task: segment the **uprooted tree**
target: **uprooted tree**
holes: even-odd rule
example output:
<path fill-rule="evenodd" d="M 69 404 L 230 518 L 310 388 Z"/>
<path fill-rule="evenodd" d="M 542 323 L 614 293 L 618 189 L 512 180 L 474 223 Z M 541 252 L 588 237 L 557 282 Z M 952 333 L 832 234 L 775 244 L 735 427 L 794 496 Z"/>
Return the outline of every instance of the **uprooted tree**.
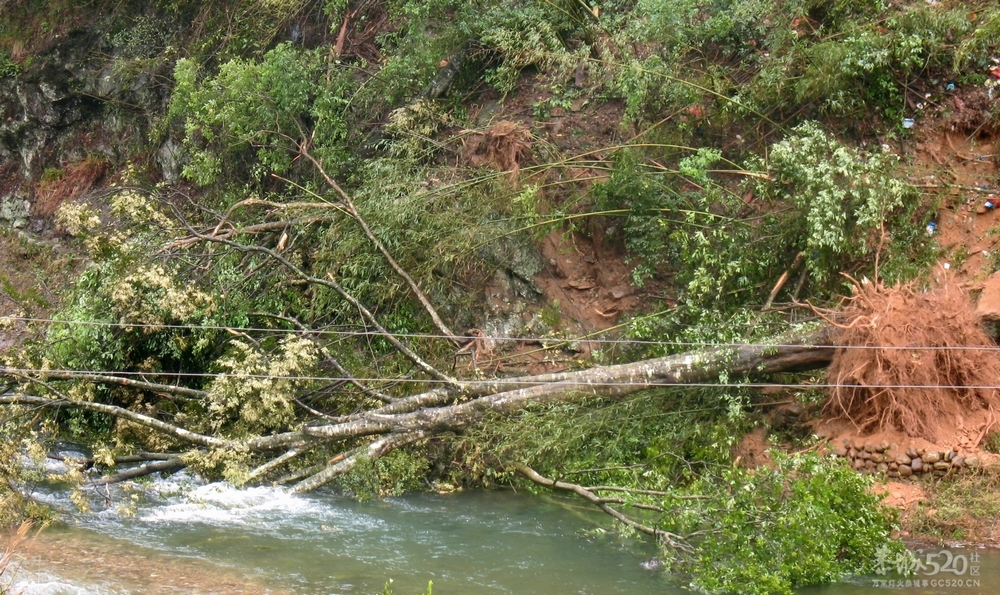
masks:
<path fill-rule="evenodd" d="M 757 381 L 795 384 L 796 396 L 866 429 L 934 430 L 929 420 L 972 411 L 994 420 L 998 366 L 964 350 L 989 347 L 970 316 L 916 290 L 855 283 L 853 302 L 837 316 L 818 308 L 852 289 L 841 272 L 894 284 L 918 278 L 935 256 L 923 191 L 953 196 L 937 183 L 914 189 L 889 143 L 842 143 L 832 131 L 869 139 L 900 126 L 894 115 L 946 81 L 971 81 L 969 65 L 991 65 L 998 11 L 946 4 L 818 2 L 580 2 L 576 0 L 274 2 L 233 0 L 220 7 L 188 2 L 152 3 L 139 19 L 133 3 L 83 8 L 13 1 L 8 39 L 0 46 L 0 79 L 21 79 L 5 100 L 12 117 L 2 153 L 25 162 L 0 171 L 45 195 L 35 215 L 53 213 L 67 243 L 87 252 L 85 269 L 50 319 L 22 299 L 29 339 L 0 355 L 0 479 L 8 486 L 40 479 L 16 464 L 68 440 L 89 451 L 70 474 L 84 488 L 186 469 L 236 482 L 275 482 L 303 492 L 336 481 L 344 491 L 377 493 L 399 478 L 482 485 L 520 481 L 575 493 L 614 517 L 620 527 L 657 536 L 672 559 L 687 561 L 703 591 L 773 593 L 869 568 L 891 527 L 862 478 L 836 462 L 801 453 L 749 471 L 738 466 L 737 444 L 771 403 L 751 386 Z M 598 259 L 567 291 L 587 291 L 604 255 L 620 266 L 610 295 L 636 293 L 629 306 L 594 309 L 602 324 L 621 314 L 620 324 L 597 336 L 568 330 L 554 294 L 537 299 L 538 267 L 558 278 L 555 260 L 535 262 L 538 231 L 590 243 Z M 970 82 L 953 89 L 959 129 L 975 135 L 997 130 L 984 89 Z M 62 145 L 43 145 L 50 132 L 81 155 L 101 155 L 76 166 Z M 80 128 L 78 99 L 108 120 Z M 791 376 L 830 364 L 827 392 L 816 389 L 817 375 Z M 84 36 L 43 24 L 75 27 L 101 14 Z M 76 38 L 102 39 L 93 52 L 72 48 Z M 109 152 L 109 137 L 136 144 Z M 99 177 L 116 185 L 86 194 Z M 54 92 L 41 79 L 59 71 Z M 94 179 L 80 186 L 78 166 Z"/>

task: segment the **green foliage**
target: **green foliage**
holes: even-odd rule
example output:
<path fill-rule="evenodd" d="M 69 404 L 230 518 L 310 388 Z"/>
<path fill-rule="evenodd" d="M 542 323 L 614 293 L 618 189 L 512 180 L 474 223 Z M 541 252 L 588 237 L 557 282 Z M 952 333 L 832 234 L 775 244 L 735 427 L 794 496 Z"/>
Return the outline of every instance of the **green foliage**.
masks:
<path fill-rule="evenodd" d="M 360 500 L 368 500 L 372 498 L 398 496 L 408 491 L 420 489 L 429 469 L 428 461 L 422 454 L 399 450 L 394 450 L 387 455 L 373 460 L 366 457 L 359 457 L 353 469 L 337 479 L 337 484 L 344 490 L 350 492 Z"/>
<path fill-rule="evenodd" d="M 228 352 L 213 363 L 226 372 L 210 384 L 207 407 L 213 428 L 216 432 L 234 422 L 237 435 L 260 435 L 270 431 L 286 429 L 295 419 L 294 395 L 302 391 L 309 384 L 296 377 L 313 375 L 318 356 L 316 346 L 310 339 L 289 335 L 279 340 L 277 347 L 266 354 L 259 346 L 236 340 L 230 341 Z"/>
<path fill-rule="evenodd" d="M 343 145 L 347 132 L 343 114 L 348 84 L 343 76 L 329 69 L 323 52 L 307 52 L 285 43 L 270 51 L 259 61 L 232 60 L 222 65 L 217 75 L 200 81 L 198 66 L 189 59 L 179 60 L 174 71 L 176 84 L 170 107 L 170 117 L 183 121 L 185 128 L 185 143 L 190 152 L 190 162 L 184 169 L 185 176 L 201 185 L 212 184 L 224 172 L 231 176 L 240 169 L 239 157 L 252 150 L 257 160 L 247 172 L 258 182 L 271 173 L 285 174 L 289 171 L 300 142 L 309 142 L 316 157 L 325 160 L 328 167 L 334 168 L 346 158 Z"/>
<path fill-rule="evenodd" d="M 586 58 L 586 53 L 577 57 L 567 49 L 565 38 L 579 26 L 571 19 L 572 15 L 555 7 L 553 3 L 537 2 L 527 2 L 520 5 L 512 3 L 499 3 L 495 9 L 488 12 L 486 18 L 476 23 L 481 32 L 478 38 L 501 56 L 500 64 L 487 73 L 486 80 L 502 93 L 506 94 L 513 90 L 522 69 L 531 66 L 548 73 L 555 78 L 564 80 L 581 59 Z"/>
<path fill-rule="evenodd" d="M 791 136 L 772 146 L 766 166 L 770 175 L 770 181 L 755 184 L 756 189 L 762 196 L 794 205 L 800 214 L 790 222 L 799 229 L 797 247 L 807 255 L 807 264 L 815 279 L 821 283 L 829 280 L 851 259 L 880 255 L 896 227 L 913 226 L 912 216 L 917 197 L 912 188 L 894 174 L 897 163 L 895 156 L 880 152 L 863 153 L 842 144 L 813 123 L 806 123 L 796 128 Z"/>
<path fill-rule="evenodd" d="M 889 540 L 894 519 L 869 490 L 870 481 L 836 459 L 820 459 L 813 454 L 786 456 L 772 451 L 774 465 L 748 470 L 733 466 L 732 454 L 737 442 L 749 427 L 745 418 L 728 418 L 725 395 L 717 390 L 696 392 L 673 390 L 634 397 L 618 403 L 596 401 L 585 405 L 559 406 L 522 414 L 517 420 L 491 422 L 470 438 L 479 448 L 464 447 L 467 468 L 474 472 L 494 468 L 491 460 L 524 462 L 543 473 L 584 485 L 608 485 L 666 491 L 666 495 L 625 494 L 626 504 L 653 505 L 666 509 L 648 521 L 679 535 L 698 533 L 704 537 L 692 539 L 695 552 L 663 551 L 674 572 L 687 572 L 695 588 L 712 593 L 789 593 L 795 587 L 838 580 L 846 575 L 870 572 L 879 547 L 901 550 L 903 545 Z M 482 480 L 488 482 L 501 479 L 483 472 Z M 480 450 L 484 444 L 494 445 L 486 451 Z"/>
<path fill-rule="evenodd" d="M 627 151 L 620 154 L 608 183 L 595 185 L 594 190 L 599 210 L 627 208 L 631 212 L 621 228 L 631 255 L 640 261 L 633 270 L 634 281 L 639 285 L 656 273 L 672 275 L 675 284 L 684 290 L 684 299 L 688 304 L 706 306 L 723 302 L 738 302 L 772 276 L 788 249 L 775 216 L 763 212 L 755 222 L 740 216 L 746 206 L 742 199 L 713 180 L 709 168 L 721 158 L 720 152 L 710 149 L 702 149 L 680 160 L 676 172 L 663 172 L 646 167 Z"/>
<path fill-rule="evenodd" d="M 982 67 L 990 64 L 989 60 L 990 56 L 1000 44 L 1000 10 L 994 10 L 985 13 L 979 20 L 973 33 L 964 39 L 955 54 L 955 71 L 962 70 L 970 66 Z"/>
<path fill-rule="evenodd" d="M 19 76 L 20 72 L 20 66 L 11 60 L 7 52 L 1 49 L 0 50 L 0 79 Z"/>
<path fill-rule="evenodd" d="M 846 575 L 872 572 L 878 549 L 888 546 L 891 551 L 902 551 L 904 545 L 889 540 L 893 524 L 889 513 L 869 489 L 870 479 L 856 473 L 841 461 L 821 460 L 812 454 L 785 456 L 775 454 L 775 466 L 748 471 L 730 467 L 710 479 L 699 480 L 697 489 L 709 499 L 698 503 L 698 514 L 682 515 L 678 528 L 703 530 L 707 533 L 688 567 L 693 574 L 692 586 L 711 593 L 790 594 L 794 588 L 811 584 L 832 582 Z"/>

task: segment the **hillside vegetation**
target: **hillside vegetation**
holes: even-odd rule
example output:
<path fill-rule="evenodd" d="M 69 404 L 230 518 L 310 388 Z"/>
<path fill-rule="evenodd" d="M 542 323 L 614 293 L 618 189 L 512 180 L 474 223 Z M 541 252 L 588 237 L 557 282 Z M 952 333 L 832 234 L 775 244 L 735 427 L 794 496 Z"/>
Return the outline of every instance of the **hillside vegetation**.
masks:
<path fill-rule="evenodd" d="M 961 133 L 992 135 L 998 128 L 994 57 L 1000 50 L 1000 11 L 990 2 L 888 2 L 880 0 L 424 0 L 159 0 L 89 3 L 0 0 L 0 210 L 6 245 L 47 268 L 45 290 L 35 291 L 19 272 L 2 271 L 6 328 L 18 345 L 1 353 L 5 486 L 41 479 L 19 464 L 24 451 L 40 458 L 58 442 L 82 443 L 91 454 L 69 477 L 82 505 L 95 486 L 186 468 L 235 483 L 278 482 L 302 491 L 328 485 L 365 498 L 418 489 L 540 484 L 590 494 L 626 534 L 648 533 L 661 544 L 666 566 L 707 592 L 775 593 L 871 570 L 879 552 L 898 551 L 892 516 L 867 489 L 869 480 L 837 462 L 807 452 L 809 430 L 784 430 L 798 451 L 755 469 L 740 464 L 736 446 L 772 398 L 753 385 L 763 371 L 796 387 L 791 399 L 815 409 L 828 395 L 808 388 L 821 362 L 769 366 L 768 361 L 823 341 L 819 313 L 850 292 L 853 279 L 918 283 L 939 252 L 925 229 L 951 190 L 917 188 L 906 177 L 914 120 L 948 117 L 953 95 L 978 108 Z M 45 514 L 12 492 L 6 496 L 7 516 Z"/>

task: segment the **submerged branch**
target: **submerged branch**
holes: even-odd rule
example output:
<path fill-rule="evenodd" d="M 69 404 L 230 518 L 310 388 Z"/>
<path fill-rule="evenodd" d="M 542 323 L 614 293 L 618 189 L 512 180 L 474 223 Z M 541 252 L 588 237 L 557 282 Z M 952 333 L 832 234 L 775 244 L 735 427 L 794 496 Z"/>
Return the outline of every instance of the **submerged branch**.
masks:
<path fill-rule="evenodd" d="M 148 463 L 135 468 L 124 471 L 117 474 L 101 478 L 93 481 L 93 485 L 100 486 L 116 483 L 149 475 L 159 472 L 172 473 L 179 471 L 187 466 L 180 458 L 172 458 L 167 460 Z"/>
<path fill-rule="evenodd" d="M 594 504 L 604 512 L 620 522 L 642 533 L 653 536 L 672 548 L 692 553 L 693 549 L 684 537 L 661 529 L 643 524 L 631 518 L 610 506 L 613 503 L 621 503 L 622 500 L 602 498 L 583 486 L 566 482 L 552 480 L 544 477 L 526 465 L 521 464 L 513 466 L 517 471 L 533 482 L 548 488 L 572 492 L 580 496 Z"/>
<path fill-rule="evenodd" d="M 329 465 L 321 471 L 301 481 L 293 487 L 292 493 L 301 493 L 314 490 L 330 482 L 338 476 L 351 470 L 357 463 L 360 456 L 370 459 L 378 458 L 395 449 L 420 440 L 427 436 L 423 431 L 417 431 L 404 434 L 390 434 L 372 442 L 365 447 L 360 448 L 350 455 Z"/>

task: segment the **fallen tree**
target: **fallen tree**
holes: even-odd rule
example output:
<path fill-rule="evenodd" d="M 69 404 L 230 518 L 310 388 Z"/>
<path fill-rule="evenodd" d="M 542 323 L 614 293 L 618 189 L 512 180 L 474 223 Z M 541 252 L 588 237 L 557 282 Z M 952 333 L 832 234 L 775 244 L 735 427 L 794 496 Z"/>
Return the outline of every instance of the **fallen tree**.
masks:
<path fill-rule="evenodd" d="M 512 415 L 528 407 L 578 401 L 596 396 L 618 398 L 649 389 L 674 385 L 713 384 L 724 374 L 730 378 L 816 369 L 829 365 L 834 352 L 828 328 L 807 335 L 783 339 L 776 344 L 725 346 L 625 364 L 595 367 L 577 371 L 519 377 L 469 381 L 445 380 L 444 386 L 395 400 L 383 406 L 336 418 L 312 419 L 296 430 L 238 439 L 203 434 L 120 406 L 72 399 L 54 390 L 46 378 L 74 379 L 94 383 L 121 384 L 124 379 L 116 376 L 68 372 L 50 373 L 0 367 L 0 372 L 11 384 L 0 399 L 0 404 L 93 411 L 141 425 L 196 448 L 261 453 L 282 452 L 268 458 L 250 474 L 255 480 L 279 470 L 284 464 L 315 448 L 347 440 L 361 443 L 334 458 L 328 465 L 311 468 L 294 476 L 293 492 L 314 490 L 353 468 L 360 457 L 375 458 L 401 446 L 447 432 L 461 431 L 475 426 L 488 414 Z M 180 453 L 161 464 L 146 465 L 147 472 L 179 469 Z M 177 387 L 143 381 L 141 389 L 177 393 Z M 184 396 L 198 396 L 192 390 Z M 31 391 L 32 385 L 44 390 Z M 134 473 L 120 478 L 136 477 Z"/>

